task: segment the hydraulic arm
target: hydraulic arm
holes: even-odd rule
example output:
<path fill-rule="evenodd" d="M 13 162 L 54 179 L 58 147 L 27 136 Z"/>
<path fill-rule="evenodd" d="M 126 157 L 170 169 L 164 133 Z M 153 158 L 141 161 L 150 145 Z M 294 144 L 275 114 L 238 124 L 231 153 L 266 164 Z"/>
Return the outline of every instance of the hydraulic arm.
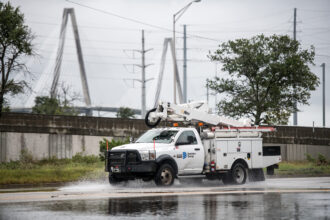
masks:
<path fill-rule="evenodd" d="M 250 120 L 240 121 L 231 119 L 210 113 L 209 109 L 206 102 L 200 102 L 194 102 L 182 104 L 175 104 L 167 102 L 160 102 L 156 108 L 150 110 L 146 115 L 145 122 L 150 127 L 154 127 L 158 125 L 161 120 L 173 121 L 194 122 L 202 122 L 213 125 L 221 125 L 237 127 L 247 127 L 251 126 Z"/>

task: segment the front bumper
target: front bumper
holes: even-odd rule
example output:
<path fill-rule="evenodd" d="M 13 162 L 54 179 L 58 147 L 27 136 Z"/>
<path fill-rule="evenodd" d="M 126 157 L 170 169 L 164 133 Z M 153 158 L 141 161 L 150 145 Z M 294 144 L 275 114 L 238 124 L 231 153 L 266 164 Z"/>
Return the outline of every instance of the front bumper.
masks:
<path fill-rule="evenodd" d="M 157 163 L 154 161 L 142 161 L 139 152 L 136 150 L 114 150 L 106 152 L 105 171 L 117 175 L 122 176 L 141 177 L 153 175 L 157 169 Z"/>

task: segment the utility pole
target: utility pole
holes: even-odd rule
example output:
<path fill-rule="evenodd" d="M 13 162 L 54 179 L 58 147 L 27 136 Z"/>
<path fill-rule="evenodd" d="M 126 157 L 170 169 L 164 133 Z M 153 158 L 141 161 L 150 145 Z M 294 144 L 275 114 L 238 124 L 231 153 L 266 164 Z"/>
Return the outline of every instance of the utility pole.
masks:
<path fill-rule="evenodd" d="M 142 30 L 142 50 L 136 50 L 136 51 L 141 53 L 142 61 L 141 65 L 136 65 L 141 68 L 141 71 L 142 75 L 141 80 L 137 79 L 134 80 L 141 82 L 141 118 L 144 118 L 146 113 L 146 82 L 147 82 L 153 79 L 154 78 L 146 79 L 145 74 L 145 68 L 151 65 L 152 64 L 145 64 L 145 53 L 151 50 L 153 49 L 151 49 L 145 50 L 145 45 L 144 30 Z"/>
<path fill-rule="evenodd" d="M 142 63 L 141 67 L 142 73 L 141 86 L 142 84 L 141 92 L 142 90 L 141 114 L 142 118 L 146 117 L 145 116 L 146 110 L 146 89 L 145 82 L 146 84 L 145 77 L 145 45 L 144 30 L 142 30 Z"/>
<path fill-rule="evenodd" d="M 323 95 L 322 99 L 323 107 L 323 126 L 324 128 L 326 124 L 325 119 L 325 62 L 324 64 L 323 62 L 321 66 L 323 70 L 322 73 L 322 85 L 323 85 L 322 89 Z"/>
<path fill-rule="evenodd" d="M 173 15 L 173 40 L 172 44 L 174 49 L 173 48 L 174 53 L 172 54 L 173 60 L 174 66 L 173 64 L 174 80 L 174 88 L 173 86 L 174 92 L 173 90 L 174 98 L 174 104 L 176 104 L 176 87 L 178 83 L 179 78 L 178 75 L 177 62 L 176 55 L 176 51 L 175 40 L 176 42 L 175 33 L 175 24 L 191 5 L 194 3 L 200 2 L 202 0 L 193 0 L 174 14 Z M 177 91 L 179 92 L 179 96 L 182 92 L 182 91 Z M 180 100 L 180 102 L 181 104 L 183 100 Z M 182 96 L 180 99 L 183 98 Z"/>
<path fill-rule="evenodd" d="M 297 10 L 298 9 L 294 8 L 294 22 L 293 37 L 296 42 L 296 22 L 297 24 L 296 20 Z M 297 112 L 294 112 L 293 117 L 293 125 L 297 126 Z M 297 102 L 294 103 L 295 107 L 297 107 Z"/>
<path fill-rule="evenodd" d="M 187 103 L 187 53 L 186 36 L 186 25 L 184 25 L 183 42 L 183 102 L 186 103 Z"/>
<path fill-rule="evenodd" d="M 207 83 L 206 88 L 206 93 L 207 99 L 207 103 L 209 103 L 209 87 Z"/>

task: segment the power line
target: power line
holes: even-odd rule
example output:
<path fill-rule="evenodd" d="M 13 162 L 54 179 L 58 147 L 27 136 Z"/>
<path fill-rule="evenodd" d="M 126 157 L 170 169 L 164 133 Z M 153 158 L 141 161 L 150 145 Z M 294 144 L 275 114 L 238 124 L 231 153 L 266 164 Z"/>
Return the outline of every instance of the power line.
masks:
<path fill-rule="evenodd" d="M 66 0 L 66 1 L 80 6 L 83 7 L 109 15 L 125 20 L 129 21 L 143 25 L 158 29 L 170 32 L 172 32 L 172 30 L 171 29 L 156 25 L 147 23 L 136 19 L 125 17 L 111 12 L 96 8 L 86 5 L 69 0 Z M 189 36 L 201 39 L 213 41 L 220 41 L 217 39 L 215 39 L 197 35 L 193 35 L 189 34 Z M 175 32 L 178 33 L 183 34 L 182 32 L 178 31 Z"/>
<path fill-rule="evenodd" d="M 330 13 L 330 10 L 318 10 L 304 9 L 299 9 L 299 10 L 307 12 L 322 13 Z"/>
<path fill-rule="evenodd" d="M 223 30 L 225 31 L 208 30 L 194 30 L 189 32 L 195 33 L 193 32 L 209 33 L 245 33 L 262 32 L 276 32 L 285 31 L 282 29 L 276 29 L 278 30 L 271 29 L 267 30 L 263 29 L 260 29 L 256 30 L 235 30 L 227 31 Z"/>
<path fill-rule="evenodd" d="M 99 42 L 106 42 L 118 44 L 137 44 L 135 45 L 140 44 L 136 42 L 132 42 L 118 41 L 104 40 L 96 39 L 82 39 L 82 41 L 86 41 Z M 52 39 L 57 39 L 58 41 L 59 37 L 56 37 L 41 35 L 36 35 L 36 37 Z M 74 38 L 71 38 L 67 37 L 66 39 L 70 40 L 74 40 Z M 158 45 L 160 44 L 153 43 L 149 43 L 152 45 Z"/>
<path fill-rule="evenodd" d="M 110 65 L 122 65 L 125 63 L 119 63 L 103 62 L 99 62 L 89 61 L 85 61 L 85 63 L 95 64 Z M 63 62 L 68 62 L 75 63 L 78 61 L 76 60 L 67 60 L 63 59 Z M 55 60 L 57 59 L 51 58 L 42 57 L 40 59 L 51 60 Z"/>
<path fill-rule="evenodd" d="M 130 31 L 139 31 L 139 29 L 131 28 L 114 27 L 102 27 L 86 25 L 79 25 L 79 28 L 94 29 L 110 30 L 114 31 L 112 30 Z M 45 22 L 35 21 L 28 20 L 29 23 L 40 24 L 45 25 L 60 26 L 60 24 L 58 23 Z"/>
<path fill-rule="evenodd" d="M 242 24 L 255 20 L 259 20 L 263 18 L 265 18 L 274 17 L 284 13 L 285 12 L 289 12 L 289 10 L 287 9 L 285 10 L 281 10 L 273 13 L 269 13 L 263 16 L 259 16 L 248 18 L 244 18 L 240 17 L 239 19 L 234 21 L 230 21 L 215 23 L 205 23 L 193 24 L 189 24 L 187 25 L 196 26 L 203 26 L 208 25 L 213 26 L 226 24 L 230 25 L 231 24 L 240 23 L 244 23 Z"/>
<path fill-rule="evenodd" d="M 108 76 L 110 77 L 106 76 L 102 76 L 88 75 L 88 78 L 91 78 L 95 79 L 93 78 L 98 79 L 96 78 L 104 79 L 119 80 L 123 80 L 123 78 L 119 78 Z M 66 77 L 71 77 L 80 78 L 80 76 L 75 74 L 76 75 L 67 74 L 63 73 L 62 75 L 61 73 L 61 76 Z M 52 75 L 53 73 L 37 72 L 31 72 L 35 74 L 46 75 Z M 119 75 L 121 74 L 117 74 L 115 75 Z"/>

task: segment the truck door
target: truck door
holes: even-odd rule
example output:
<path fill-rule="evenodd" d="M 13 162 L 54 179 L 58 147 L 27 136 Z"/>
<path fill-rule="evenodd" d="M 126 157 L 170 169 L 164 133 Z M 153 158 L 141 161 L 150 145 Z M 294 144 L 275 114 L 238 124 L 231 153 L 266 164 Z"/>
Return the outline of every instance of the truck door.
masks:
<path fill-rule="evenodd" d="M 199 144 L 198 142 L 195 133 L 192 131 L 183 131 L 178 138 L 176 142 L 177 153 L 178 152 L 180 152 L 177 159 L 178 159 L 178 164 L 179 174 L 191 174 L 202 173 L 204 162 L 204 149 L 200 142 Z"/>

